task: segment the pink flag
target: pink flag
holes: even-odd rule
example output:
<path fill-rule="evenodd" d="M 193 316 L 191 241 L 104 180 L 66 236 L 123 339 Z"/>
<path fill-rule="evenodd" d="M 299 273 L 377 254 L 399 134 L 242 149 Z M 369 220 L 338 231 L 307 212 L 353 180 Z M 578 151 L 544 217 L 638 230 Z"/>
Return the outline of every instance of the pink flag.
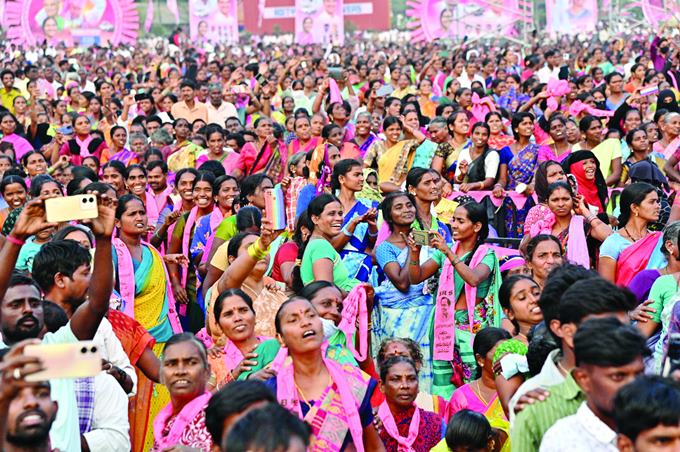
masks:
<path fill-rule="evenodd" d="M 169 11 L 174 15 L 176 24 L 179 24 L 180 20 L 180 15 L 177 3 L 177 0 L 167 0 L 166 4 Z"/>
<path fill-rule="evenodd" d="M 154 4 L 153 0 L 147 0 L 147 9 L 145 21 L 144 28 L 147 33 L 149 32 L 151 27 L 154 15 Z"/>

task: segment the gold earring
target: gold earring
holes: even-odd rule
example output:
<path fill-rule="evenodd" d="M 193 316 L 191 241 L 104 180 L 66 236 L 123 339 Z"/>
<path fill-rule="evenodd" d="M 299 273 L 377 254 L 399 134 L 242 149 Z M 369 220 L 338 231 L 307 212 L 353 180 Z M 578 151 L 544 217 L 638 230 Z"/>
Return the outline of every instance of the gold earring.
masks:
<path fill-rule="evenodd" d="M 635 214 L 636 217 L 640 216 L 639 215 L 639 211 L 636 211 Z"/>

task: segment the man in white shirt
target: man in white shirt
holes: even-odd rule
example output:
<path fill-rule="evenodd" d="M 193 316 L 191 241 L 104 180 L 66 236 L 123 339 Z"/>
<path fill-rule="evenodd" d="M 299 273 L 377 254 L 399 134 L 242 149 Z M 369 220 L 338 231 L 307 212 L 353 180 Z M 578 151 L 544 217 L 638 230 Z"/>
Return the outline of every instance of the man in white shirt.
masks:
<path fill-rule="evenodd" d="M 219 84 L 211 84 L 209 87 L 209 100 L 206 104 L 208 112 L 208 123 L 214 123 L 219 125 L 224 128 L 226 123 L 226 119 L 232 117 L 236 117 L 238 114 L 235 106 L 231 103 L 223 100 L 223 87 Z"/>
<path fill-rule="evenodd" d="M 478 72 L 479 69 L 477 63 L 473 62 L 467 62 L 465 71 L 457 79 L 459 82 L 461 87 L 470 89 L 473 81 L 477 81 L 481 83 L 484 88 L 486 88 L 484 79 Z"/>
<path fill-rule="evenodd" d="M 614 413 L 614 398 L 618 390 L 644 373 L 644 357 L 650 355 L 645 339 L 635 327 L 623 324 L 614 317 L 592 319 L 584 322 L 574 336 L 574 349 L 577 367 L 572 371 L 572 376 L 587 397 L 575 414 L 557 421 L 544 435 L 540 447 L 540 452 L 582 451 L 599 452 L 617 452 Z"/>
<path fill-rule="evenodd" d="M 43 204 L 38 200 L 29 202 L 18 217 L 14 227 L 0 249 L 0 331 L 4 343 L 0 342 L 0 348 L 5 348 L 25 339 L 41 338 L 44 343 L 72 343 L 82 340 L 91 340 L 108 310 L 109 302 L 113 287 L 113 267 L 111 238 L 114 226 L 115 208 L 111 200 L 106 198 L 99 198 L 98 217 L 90 221 L 90 225 L 96 240 L 96 249 L 94 257 L 95 276 L 89 286 L 88 300 L 75 310 L 68 324 L 54 333 L 44 333 L 44 317 L 41 291 L 37 283 L 27 276 L 13 272 L 20 249 L 27 238 L 51 226 L 46 220 Z M 80 450 L 81 436 L 79 432 L 78 412 L 73 379 L 56 379 L 50 382 L 52 398 L 58 402 L 59 408 L 56 419 L 50 431 L 51 444 L 53 448 L 65 451 Z"/>
<path fill-rule="evenodd" d="M 538 78 L 541 83 L 547 83 L 552 78 L 558 79 L 559 73 L 560 68 L 561 56 L 557 50 L 549 50 L 544 53 L 545 62 L 545 66 L 539 70 L 536 74 Z"/>

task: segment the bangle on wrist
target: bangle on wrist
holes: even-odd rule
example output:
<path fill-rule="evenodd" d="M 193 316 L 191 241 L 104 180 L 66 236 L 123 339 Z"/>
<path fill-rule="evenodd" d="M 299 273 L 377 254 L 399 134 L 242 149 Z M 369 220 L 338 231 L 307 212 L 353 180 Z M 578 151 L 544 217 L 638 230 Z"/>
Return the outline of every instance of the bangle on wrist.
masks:
<path fill-rule="evenodd" d="M 379 231 L 375 231 L 375 233 L 374 233 L 369 230 L 368 231 L 368 236 L 371 237 L 377 237 L 379 233 Z"/>
<path fill-rule="evenodd" d="M 350 233 L 347 227 L 347 225 L 346 225 L 342 228 L 342 232 L 345 236 L 350 237 L 354 236 L 353 235 L 353 233 Z"/>
<path fill-rule="evenodd" d="M 6 236 L 6 240 L 11 243 L 18 246 L 23 246 L 25 243 L 25 241 L 15 237 L 11 234 Z"/>
<path fill-rule="evenodd" d="M 249 256 L 255 260 L 257 261 L 261 260 L 265 258 L 267 254 L 267 251 L 261 249 L 259 245 L 260 245 L 259 238 L 248 247 L 247 251 Z"/>

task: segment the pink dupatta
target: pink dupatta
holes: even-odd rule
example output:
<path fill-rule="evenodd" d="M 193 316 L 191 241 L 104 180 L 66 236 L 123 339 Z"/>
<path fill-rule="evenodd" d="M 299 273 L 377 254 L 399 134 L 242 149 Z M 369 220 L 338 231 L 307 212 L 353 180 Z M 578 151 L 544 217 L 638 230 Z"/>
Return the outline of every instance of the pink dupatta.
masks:
<path fill-rule="evenodd" d="M 453 264 L 446 257 L 445 259 L 440 278 L 435 310 L 433 352 L 433 360 L 452 361 L 454 356 L 455 330 L 454 319 L 455 315 L 456 295 L 454 272 Z M 466 299 L 469 323 L 471 334 L 474 322 L 474 311 L 476 300 L 477 288 L 465 283 L 464 288 Z M 483 260 L 489 249 L 486 245 L 480 245 L 471 260 L 470 267 L 474 268 Z M 456 242 L 452 249 L 454 253 L 458 250 L 459 242 Z"/>
<path fill-rule="evenodd" d="M 329 343 L 324 342 L 321 348 L 323 362 L 331 377 L 332 383 L 336 388 L 342 404 L 342 412 L 333 413 L 336 417 L 340 415 L 346 417 L 349 430 L 357 452 L 364 452 L 363 437 L 363 429 L 359 412 L 361 401 L 357 401 L 350 386 L 349 378 L 356 378 L 344 370 L 341 365 L 326 357 L 326 351 Z M 294 364 L 288 359 L 288 351 L 286 347 L 282 347 L 273 363 L 272 368 L 279 370 L 276 377 L 277 385 L 277 399 L 282 406 L 297 415 L 300 419 L 304 419 L 300 405 L 298 392 L 295 386 L 294 373 Z M 340 444 L 334 444 L 334 438 L 324 435 L 325 431 L 312 423 L 313 430 L 320 429 L 316 434 L 315 442 L 309 449 L 315 451 L 340 451 L 344 435 L 340 438 Z M 327 397 L 328 389 L 323 395 Z"/>
<path fill-rule="evenodd" d="M 213 242 L 214 238 L 214 234 L 216 230 L 224 219 L 224 215 L 218 206 L 215 206 L 212 212 L 211 212 L 209 220 L 210 224 L 210 229 L 211 233 L 207 239 L 202 258 L 201 263 L 207 262 Z"/>
<path fill-rule="evenodd" d="M 195 398 L 181 409 L 183 410 L 178 413 L 174 422 L 167 436 L 162 436 L 163 431 L 168 421 L 172 417 L 173 408 L 171 403 L 165 406 L 157 415 L 153 422 L 155 443 L 160 451 L 179 444 L 184 431 L 191 423 L 201 411 L 205 409 L 212 395 L 210 392 L 206 392 L 202 395 Z"/>
<path fill-rule="evenodd" d="M 339 329 L 345 333 L 347 347 L 359 362 L 365 361 L 368 354 L 368 311 L 366 301 L 367 297 L 364 285 L 356 285 L 349 293 L 343 302 L 342 318 L 338 326 Z M 359 322 L 359 351 L 356 350 L 353 339 L 356 329 L 357 318 Z"/>
<path fill-rule="evenodd" d="M 420 419 L 420 408 L 416 407 L 409 426 L 408 436 L 406 437 L 401 436 L 393 416 L 386 401 L 383 401 L 378 410 L 378 415 L 386 431 L 391 437 L 397 441 L 398 445 L 398 452 L 416 452 L 413 446 L 418 436 Z"/>
<path fill-rule="evenodd" d="M 120 294 L 124 302 L 123 312 L 131 318 L 135 318 L 134 308 L 135 302 L 135 292 L 136 290 L 134 268 L 131 255 L 128 248 L 122 240 L 114 237 L 112 244 L 116 253 L 118 261 L 118 274 Z M 170 279 L 164 263 L 163 266 L 166 282 L 166 291 L 168 298 L 168 316 L 173 332 L 178 333 L 182 332 L 182 328 L 175 307 L 175 300 L 170 283 Z M 142 241 L 142 245 L 146 247 L 159 258 L 161 263 L 163 262 L 159 252 L 149 243 Z"/>
<path fill-rule="evenodd" d="M 645 269 L 659 240 L 663 233 L 659 231 L 650 233 L 645 237 L 632 244 L 621 253 L 617 261 L 616 276 L 615 280 L 617 285 L 626 288 L 636 274 Z"/>
<path fill-rule="evenodd" d="M 223 350 L 224 361 L 227 369 L 230 371 L 236 368 L 240 362 L 244 359 L 244 355 L 238 348 L 231 340 L 227 340 L 227 342 Z M 259 343 L 261 343 L 272 338 L 262 336 L 257 336 Z"/>

